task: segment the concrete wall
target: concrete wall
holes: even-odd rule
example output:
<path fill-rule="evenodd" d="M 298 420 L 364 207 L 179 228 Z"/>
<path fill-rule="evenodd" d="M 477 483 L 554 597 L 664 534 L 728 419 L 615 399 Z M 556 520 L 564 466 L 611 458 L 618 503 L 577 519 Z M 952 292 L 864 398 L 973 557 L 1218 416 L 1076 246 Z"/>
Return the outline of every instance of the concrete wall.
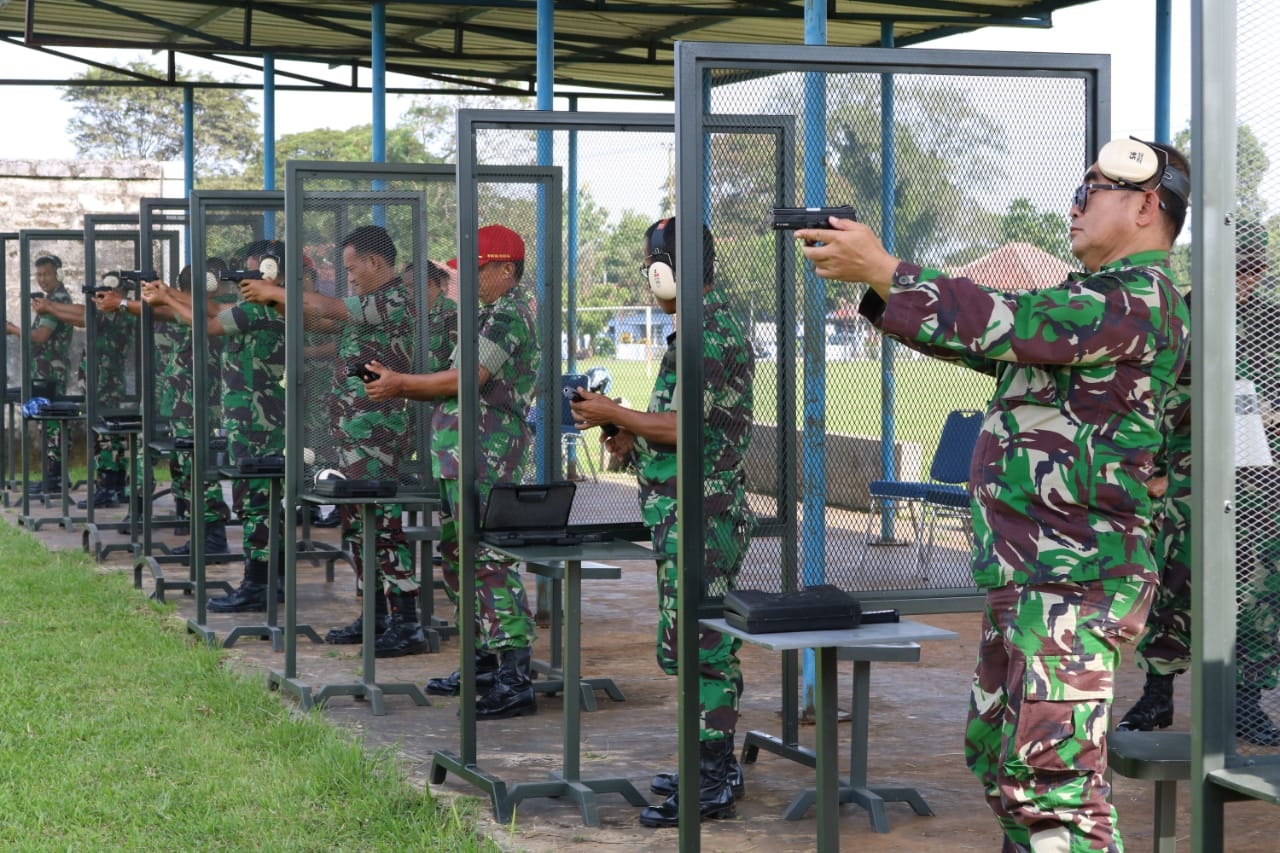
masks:
<path fill-rule="evenodd" d="M 828 432 L 825 440 L 826 455 L 827 504 L 832 506 L 861 511 L 869 509 L 870 501 L 868 483 L 882 477 L 880 438 Z M 772 425 L 754 424 L 747 462 L 748 490 L 763 494 L 776 494 L 778 429 Z M 923 464 L 923 448 L 919 443 L 897 442 L 894 451 L 897 479 L 920 480 Z M 804 477 L 796 459 L 796 495 L 800 495 Z M 797 430 L 796 437 L 797 457 L 800 453 L 800 434 Z"/>

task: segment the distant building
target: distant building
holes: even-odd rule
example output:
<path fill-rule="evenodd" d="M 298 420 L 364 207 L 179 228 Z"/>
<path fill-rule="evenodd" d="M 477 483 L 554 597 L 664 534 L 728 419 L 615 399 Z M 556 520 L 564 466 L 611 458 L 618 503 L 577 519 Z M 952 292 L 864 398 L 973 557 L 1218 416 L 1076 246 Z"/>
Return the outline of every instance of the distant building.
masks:
<path fill-rule="evenodd" d="M 1062 282 L 1075 267 L 1029 243 L 1013 242 L 1002 246 L 988 254 L 954 270 L 951 275 L 958 277 L 967 277 L 982 285 L 1003 291 L 1035 289 L 1053 286 Z"/>

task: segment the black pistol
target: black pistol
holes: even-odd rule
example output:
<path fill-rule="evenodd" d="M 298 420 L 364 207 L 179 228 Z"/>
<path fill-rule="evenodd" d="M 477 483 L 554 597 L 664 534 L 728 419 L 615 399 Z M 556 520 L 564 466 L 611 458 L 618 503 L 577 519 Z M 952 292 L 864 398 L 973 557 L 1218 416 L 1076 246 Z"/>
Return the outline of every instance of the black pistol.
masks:
<path fill-rule="evenodd" d="M 831 207 L 774 207 L 770 209 L 769 220 L 771 229 L 783 231 L 815 228 L 830 229 L 829 218 L 833 216 L 842 219 L 857 220 L 856 212 L 851 205 Z"/>

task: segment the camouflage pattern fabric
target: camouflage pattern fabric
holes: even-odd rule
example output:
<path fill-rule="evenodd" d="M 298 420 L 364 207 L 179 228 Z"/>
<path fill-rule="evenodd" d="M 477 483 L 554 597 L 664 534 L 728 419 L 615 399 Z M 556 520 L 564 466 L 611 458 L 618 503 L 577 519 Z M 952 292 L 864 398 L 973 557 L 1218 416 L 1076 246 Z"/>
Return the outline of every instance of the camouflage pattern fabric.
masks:
<path fill-rule="evenodd" d="M 32 331 L 41 328 L 52 329 L 50 337 L 42 344 L 31 343 L 32 365 L 31 379 L 51 382 L 53 393 L 60 396 L 67 393 L 71 367 L 71 351 L 74 328 L 71 324 L 60 321 L 51 314 L 35 315 L 32 325 Z M 45 437 L 44 450 L 46 472 L 61 470 L 61 458 L 60 445 L 62 425 L 56 420 L 45 420 L 42 425 Z M 53 302 L 65 304 L 73 304 L 72 296 L 62 284 L 44 297 Z"/>
<path fill-rule="evenodd" d="M 1244 688 L 1273 689 L 1280 678 L 1280 507 L 1276 507 L 1280 489 L 1280 474 L 1275 467 L 1240 467 L 1236 471 L 1237 529 L 1236 539 L 1237 591 L 1236 682 Z M 1253 382 L 1266 418 L 1268 442 L 1274 463 L 1280 463 L 1280 358 L 1274 339 L 1280 324 L 1280 305 L 1254 292 L 1247 301 L 1236 306 L 1238 376 Z"/>
<path fill-rule="evenodd" d="M 439 293 L 429 309 L 427 316 L 427 353 L 424 367 L 427 373 L 431 373 L 446 369 L 450 366 L 457 341 L 458 306 L 455 301 L 443 293 Z"/>
<path fill-rule="evenodd" d="M 482 514 L 493 485 L 502 482 L 521 482 L 526 470 L 533 431 L 526 419 L 532 400 L 540 357 L 533 312 L 525 288 L 518 285 L 492 303 L 480 307 L 478 320 L 480 363 L 490 371 L 491 378 L 480 390 L 478 483 L 479 507 Z M 529 647 L 534 639 L 534 621 L 515 562 L 480 548 L 476 568 L 477 649 L 497 653 L 506 649 Z M 460 462 L 459 411 L 456 397 L 439 401 L 432 419 L 433 467 L 442 489 L 441 534 L 442 575 L 456 614 L 459 584 L 459 539 L 452 509 L 459 499 L 458 475 Z M 432 342 L 443 351 L 443 343 Z"/>
<path fill-rule="evenodd" d="M 480 365 L 490 370 L 491 378 L 482 389 L 479 416 L 480 454 L 477 470 L 521 464 L 532 440 L 532 428 L 527 419 L 535 389 L 539 355 L 533 311 L 525 287 L 518 285 L 490 304 L 481 306 L 478 319 Z M 456 480 L 459 475 L 458 401 L 455 397 L 439 401 L 432 422 L 433 474 L 436 478 Z"/>
<path fill-rule="evenodd" d="M 95 310 L 92 314 L 95 324 L 96 377 L 97 381 L 95 405 L 98 411 L 118 409 L 124 405 L 127 391 L 126 370 L 131 369 L 136 320 L 124 310 L 109 313 Z M 101 474 L 124 473 L 128 466 L 128 441 L 124 436 L 94 434 L 95 471 Z M 80 372 L 82 384 L 88 389 L 87 363 L 88 351 L 81 358 Z"/>
<path fill-rule="evenodd" d="M 746 336 L 717 291 L 713 289 L 706 294 L 703 338 L 706 417 L 703 460 L 705 553 L 702 566 L 705 595 L 720 596 L 732 589 L 755 523 L 746 501 L 744 461 L 753 417 L 754 357 Z M 659 617 L 656 651 L 658 664 L 667 674 L 677 674 L 677 594 L 679 582 L 677 559 L 678 536 L 676 495 L 677 475 L 676 447 L 636 437 L 635 450 L 643 522 L 650 529 L 657 562 Z M 743 682 L 737 653 L 742 641 L 703 627 L 699 633 L 700 741 L 729 738 L 735 733 Z M 646 411 L 668 412 L 676 410 L 676 334 L 671 334 Z"/>
<path fill-rule="evenodd" d="M 477 553 L 475 572 L 476 614 L 476 648 L 478 652 L 487 652 L 499 655 L 503 650 L 530 647 L 534 639 L 535 625 L 525 589 L 516 567 L 516 561 L 501 556 L 481 546 Z M 456 625 L 459 594 L 459 540 L 456 520 L 451 512 L 460 499 L 459 480 L 440 480 L 442 503 L 440 512 L 441 530 L 439 548 L 442 558 L 446 592 L 455 609 L 454 620 Z M 478 486 L 481 492 L 481 513 L 489 492 L 497 479 L 489 474 Z"/>
<path fill-rule="evenodd" d="M 283 318 L 272 307 L 246 302 L 222 309 L 217 318 L 225 337 L 223 357 L 223 423 L 227 431 L 229 459 L 233 465 L 250 457 L 283 453 L 285 413 L 283 379 L 285 354 Z M 236 479 L 233 485 L 233 508 L 243 527 L 243 545 L 246 559 L 263 563 L 270 558 L 269 494 L 270 480 L 265 478 Z"/>
<path fill-rule="evenodd" d="M 972 572 L 976 586 L 990 591 L 988 620 L 975 679 L 966 738 L 966 756 L 1011 844 L 1020 851 L 1042 843 L 1045 850 L 1113 850 L 1121 847 L 1105 797 L 1106 745 L 1118 643 L 1136 636 L 1144 626 L 1159 576 L 1150 538 L 1155 512 L 1146 488 L 1162 448 L 1164 419 L 1176 402 L 1175 386 L 1188 354 L 1189 313 L 1169 277 L 1166 252 L 1143 252 L 1108 264 L 1092 275 L 1073 275 L 1058 287 L 1003 293 L 909 263 L 898 264 L 888 301 L 869 292 L 860 309 L 887 334 L 921 351 L 994 375 L 996 386 L 971 463 L 969 482 L 975 538 Z"/>
<path fill-rule="evenodd" d="M 1119 853 L 1123 850 L 1106 775 L 1106 736 L 1121 645 L 1135 638 L 1142 631 L 1156 585 L 1137 575 L 1080 583 L 1048 583 L 1031 587 L 1012 584 L 988 591 L 965 739 L 966 764 L 983 785 L 988 804 L 1006 835 L 1004 850 Z"/>
<path fill-rule="evenodd" d="M 156 341 L 167 340 L 172 359 L 163 359 L 164 349 L 157 343 L 162 358 L 157 363 L 163 378 L 159 384 L 157 405 L 162 417 L 168 417 L 172 435 L 176 438 L 193 439 L 193 421 L 194 365 L 190 325 L 176 320 L 155 322 Z M 220 381 L 225 343 L 221 336 L 207 337 L 210 350 L 209 366 L 215 372 L 209 383 L 209 423 L 220 424 L 222 414 Z M 192 459 L 190 450 L 175 449 L 170 456 L 171 488 L 175 499 L 191 500 Z M 203 502 L 203 517 L 206 522 L 227 522 L 231 516 L 231 509 L 227 506 L 220 483 L 214 481 L 206 484 Z M 234 304 L 235 296 L 230 294 L 215 302 L 219 305 Z"/>
<path fill-rule="evenodd" d="M 376 360 L 397 372 L 411 372 L 414 352 L 416 307 L 404 282 L 397 276 L 370 294 L 344 298 L 349 314 L 338 336 L 334 378 L 334 392 L 330 402 L 333 441 L 338 458 L 338 467 L 347 478 L 396 479 L 401 462 L 410 458 L 412 442 L 405 399 L 375 403 L 369 399 L 360 378 L 346 376 L 346 365 Z M 418 584 L 410 568 L 410 553 L 402 528 L 402 505 L 391 503 L 378 504 L 375 546 L 379 562 L 378 581 L 389 595 L 418 596 Z M 346 505 L 341 508 L 342 541 L 351 551 L 357 577 L 363 578 L 362 546 L 364 534 L 357 506 Z"/>
<path fill-rule="evenodd" d="M 1248 466 L 1237 471 L 1238 532 L 1236 555 L 1237 577 L 1237 685 L 1273 689 L 1280 680 L 1280 516 L 1271 505 L 1280 489 L 1273 469 Z M 1158 515 L 1157 556 L 1164 560 L 1159 588 L 1148 621 L 1148 629 L 1137 648 L 1139 668 L 1162 676 L 1188 671 L 1192 656 L 1191 641 L 1190 366 L 1186 365 L 1180 377 L 1175 406 L 1165 427 L 1169 488 Z M 1269 338 L 1280 325 L 1280 308 L 1256 295 L 1237 307 L 1239 337 L 1237 351 L 1240 374 L 1253 382 L 1266 411 L 1280 413 L 1280 357 L 1271 351 Z M 1278 455 L 1277 429 L 1268 429 L 1273 455 Z"/>

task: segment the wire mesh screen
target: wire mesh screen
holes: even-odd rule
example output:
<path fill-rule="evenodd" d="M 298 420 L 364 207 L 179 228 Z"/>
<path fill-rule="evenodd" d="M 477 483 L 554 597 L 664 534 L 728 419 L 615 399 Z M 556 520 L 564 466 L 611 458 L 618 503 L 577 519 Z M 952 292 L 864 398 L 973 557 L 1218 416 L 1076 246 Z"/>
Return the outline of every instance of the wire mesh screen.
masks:
<path fill-rule="evenodd" d="M 21 324 L 26 330 L 23 340 L 28 359 L 25 368 L 31 396 L 55 397 L 82 396 L 84 391 L 83 374 L 78 370 L 85 348 L 83 327 L 77 327 L 66 317 L 59 319 L 51 305 L 57 303 L 76 306 L 83 317 L 84 295 L 82 290 L 85 267 L 83 238 L 43 237 L 24 232 L 29 260 L 28 268 L 22 271 L 21 288 Z"/>
<path fill-rule="evenodd" d="M 92 425 L 98 417 L 139 413 L 139 345 L 136 319 L 126 311 L 119 309 L 121 298 L 139 299 L 139 237 L 136 220 L 129 224 L 107 225 L 96 224 L 90 219 L 86 224 L 86 278 L 82 288 L 85 304 L 86 352 L 79 369 L 86 392 L 86 412 Z"/>
<path fill-rule="evenodd" d="M 248 200 L 242 203 L 221 204 L 201 217 L 195 225 L 203 230 L 196 244 L 205 255 L 192 265 L 189 298 L 193 308 L 191 315 L 198 330 L 203 324 L 208 334 L 193 334 L 193 368 L 205 372 L 210 434 L 193 436 L 193 440 L 207 442 L 209 467 L 238 470 L 284 453 L 284 323 L 282 314 L 267 306 L 249 303 L 241 297 L 241 283 L 258 281 L 283 287 L 285 272 L 283 243 L 273 236 L 284 231 L 284 218 L 277 205 Z M 175 434 L 186 425 L 179 425 L 175 414 Z"/>
<path fill-rule="evenodd" d="M 301 383 L 306 463 L 312 472 L 331 468 L 349 479 L 395 481 L 401 490 L 426 491 L 429 478 L 429 460 L 413 434 L 422 422 L 410 419 L 411 404 L 400 397 L 377 402 L 366 395 L 363 377 L 365 365 L 375 362 L 398 373 L 421 373 L 430 329 L 426 327 L 427 223 L 424 181 L 417 179 L 385 180 L 356 173 L 315 175 L 296 171 L 289 190 L 298 194 L 299 233 L 303 234 L 303 285 L 325 300 L 317 306 L 303 301 L 307 330 Z"/>
<path fill-rule="evenodd" d="M 142 368 L 144 376 L 142 395 L 152 414 L 147 420 L 148 442 L 169 439 L 174 435 L 173 418 L 180 415 L 186 424 L 185 435 L 190 436 L 191 350 L 190 326 L 169 313 L 147 311 L 139 320 L 139 339 L 142 343 Z M 141 271 L 145 274 L 155 273 L 159 279 L 187 294 L 191 293 L 191 275 L 182 241 L 183 232 L 175 229 L 187 223 L 186 205 L 181 208 L 157 209 L 143 216 Z"/>
<path fill-rule="evenodd" d="M 929 482 L 944 423 L 952 410 L 984 409 L 993 387 L 989 377 L 885 343 L 858 311 L 864 285 L 818 281 L 799 252 L 784 252 L 795 285 L 782 305 L 767 290 L 786 283 L 782 272 L 768 268 L 767 241 L 768 176 L 763 160 L 753 160 L 756 140 L 705 143 L 707 209 L 718 239 L 718 266 L 725 271 L 756 354 L 754 438 L 747 452 L 750 472 L 777 466 L 795 479 L 800 516 L 796 555 L 771 552 L 786 540 L 756 541 L 740 582 L 780 583 L 777 566 L 794 555 L 808 584 L 823 580 L 869 596 L 924 598 L 937 591 L 961 600 L 974 588 L 969 569 L 971 522 L 965 500 L 959 506 L 872 498 L 871 484 L 877 480 Z M 710 85 L 703 109 L 710 115 L 756 113 L 794 120 L 797 151 L 790 168 L 795 197 L 787 205 L 851 205 L 896 255 L 1000 289 L 1018 290 L 1058 284 L 1076 266 L 1067 241 L 1070 191 L 1080 179 L 1093 126 L 1087 75 L 1025 75 L 1010 69 L 936 73 L 925 67 L 872 74 L 851 62 L 846 72 L 827 62 L 807 73 L 794 70 L 804 61 L 745 74 L 735 61 L 708 71 Z M 794 405 L 775 417 L 772 397 L 786 386 L 781 352 L 794 341 Z M 778 454 L 777 436 L 783 429 L 797 432 L 794 455 Z M 825 503 L 808 500 L 817 482 L 813 471 L 825 472 Z M 752 506 L 765 499 L 752 479 Z M 817 523 L 803 515 L 820 507 L 824 517 Z"/>
<path fill-rule="evenodd" d="M 1235 651 L 1236 715 L 1236 746 L 1241 753 L 1257 753 L 1280 745 L 1280 692 L 1276 691 L 1280 665 L 1280 467 L 1280 336 L 1280 292 L 1276 275 L 1280 236 L 1276 216 L 1280 195 L 1270 154 L 1280 133 L 1280 118 L 1272 107 L 1275 49 L 1280 43 L 1280 9 L 1259 0 L 1244 0 L 1237 4 L 1237 206 L 1235 267 L 1236 317 L 1236 551 L 1237 601 Z"/>

